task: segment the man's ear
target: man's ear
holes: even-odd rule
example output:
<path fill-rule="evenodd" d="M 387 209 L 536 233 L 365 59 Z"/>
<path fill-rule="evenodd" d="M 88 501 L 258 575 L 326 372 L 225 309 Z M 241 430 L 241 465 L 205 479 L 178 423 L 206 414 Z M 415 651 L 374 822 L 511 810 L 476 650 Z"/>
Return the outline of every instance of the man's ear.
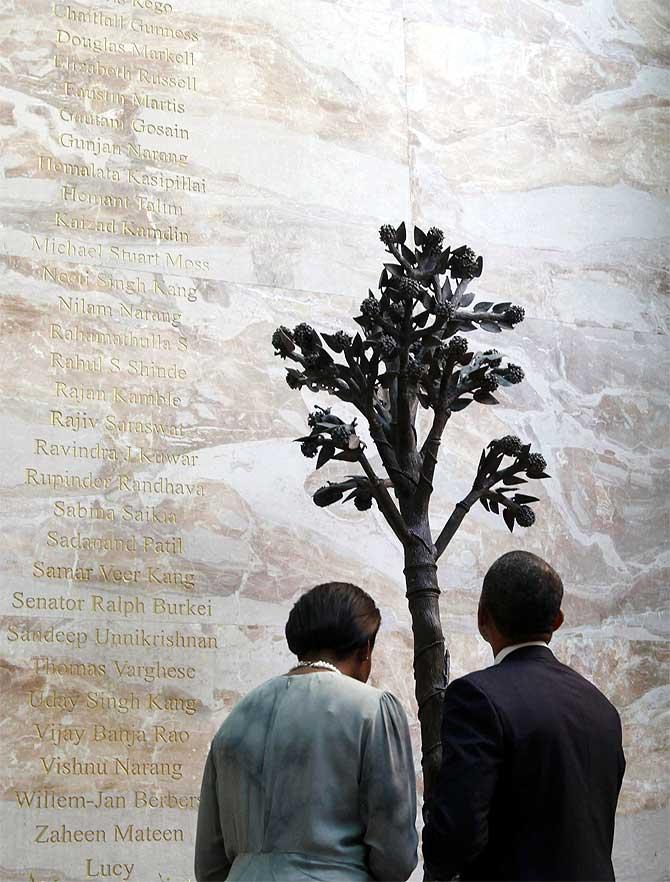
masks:
<path fill-rule="evenodd" d="M 558 630 L 564 622 L 564 615 L 562 609 L 560 609 L 552 624 L 552 632 Z"/>
<path fill-rule="evenodd" d="M 485 637 L 485 633 L 489 620 L 489 614 L 480 597 L 477 612 L 477 619 L 478 629 L 482 637 Z"/>

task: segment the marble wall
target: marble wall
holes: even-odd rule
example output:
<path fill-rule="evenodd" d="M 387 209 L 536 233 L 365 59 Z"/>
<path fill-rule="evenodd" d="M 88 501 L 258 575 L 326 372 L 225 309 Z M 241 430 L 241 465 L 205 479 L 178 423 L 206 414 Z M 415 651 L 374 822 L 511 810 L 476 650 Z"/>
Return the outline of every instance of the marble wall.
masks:
<path fill-rule="evenodd" d="M 486 258 L 478 292 L 523 304 L 528 319 L 496 344 L 525 369 L 527 381 L 503 396 L 502 405 L 455 416 L 445 439 L 432 512 L 436 530 L 468 488 L 483 444 L 509 431 L 531 440 L 550 463 L 535 528 L 510 536 L 501 520 L 474 510 L 440 563 L 442 611 L 457 676 L 491 661 L 473 620 L 483 573 L 496 556 L 517 546 L 549 559 L 564 576 L 566 623 L 555 642 L 556 655 L 593 679 L 622 711 L 628 764 L 618 819 L 615 858 L 619 880 L 661 880 L 667 867 L 667 757 L 668 317 L 667 297 L 669 44 L 667 7 L 652 0 L 518 0 L 339 0 L 59 3 L 19 0 L 0 5 L 0 312 L 4 334 L 0 489 L 5 582 L 0 639 L 5 756 L 0 821 L 11 842 L 0 857 L 2 880 L 190 879 L 196 798 L 208 740 L 238 697 L 291 662 L 282 635 L 288 609 L 302 590 L 329 577 L 356 581 L 376 596 L 384 614 L 372 681 L 399 694 L 414 719 L 410 632 L 399 549 L 377 510 L 314 507 L 309 494 L 351 466 L 331 464 L 316 474 L 291 439 L 303 434 L 312 404 L 334 402 L 288 389 L 269 341 L 274 327 L 307 321 L 326 331 L 346 328 L 385 256 L 376 231 L 382 222 L 439 225 L 454 246 L 466 242 Z"/>

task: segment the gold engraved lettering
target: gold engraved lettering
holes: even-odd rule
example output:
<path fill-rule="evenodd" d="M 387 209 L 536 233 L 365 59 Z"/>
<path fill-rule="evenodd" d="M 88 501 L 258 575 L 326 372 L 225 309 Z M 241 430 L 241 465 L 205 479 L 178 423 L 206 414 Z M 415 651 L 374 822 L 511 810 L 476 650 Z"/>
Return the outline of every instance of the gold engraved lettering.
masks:
<path fill-rule="evenodd" d="M 165 137 L 183 140 L 190 140 L 190 134 L 187 128 L 178 124 L 172 125 L 157 124 L 138 117 L 131 120 L 131 128 L 137 134 L 144 134 L 156 137 Z"/>
<path fill-rule="evenodd" d="M 211 601 L 196 602 L 190 599 L 175 601 L 169 601 L 159 597 L 154 597 L 152 600 L 153 613 L 158 616 L 181 616 L 200 617 L 204 618 L 208 617 L 212 617 L 212 610 Z"/>
<path fill-rule="evenodd" d="M 98 418 L 89 416 L 86 412 L 75 411 L 75 413 L 65 414 L 62 410 L 53 409 L 48 413 L 50 414 L 49 421 L 51 425 L 60 428 L 68 429 L 76 432 L 95 428 L 98 422 Z"/>
<path fill-rule="evenodd" d="M 83 315 L 97 317 L 111 318 L 113 313 L 112 307 L 106 304 L 93 303 L 82 297 L 65 297 L 59 294 L 58 301 L 59 310 L 72 314 Z"/>
<path fill-rule="evenodd" d="M 62 3 L 54 2 L 52 5 L 52 12 L 55 17 L 82 24 L 91 24 L 99 26 L 107 27 L 119 30 L 125 28 L 125 20 L 122 15 L 115 13 L 108 13 L 103 11 L 90 9 L 77 9 L 73 7 L 68 3 Z"/>
<path fill-rule="evenodd" d="M 161 171 L 152 172 L 127 169 L 127 182 L 135 186 L 150 187 L 167 192 L 171 191 L 206 194 L 206 182 L 205 178 L 196 179 L 187 174 L 177 173 L 169 173 Z"/>
<path fill-rule="evenodd" d="M 105 166 L 98 166 L 93 163 L 66 162 L 47 155 L 39 154 L 38 159 L 38 170 L 46 171 L 53 175 L 75 177 L 93 180 L 111 181 L 117 183 L 121 181 L 121 174 L 119 170 Z"/>
<path fill-rule="evenodd" d="M 91 153 L 96 156 L 105 155 L 121 156 L 123 152 L 120 145 L 110 141 L 105 140 L 99 137 L 87 138 L 80 137 L 70 132 L 63 132 L 58 137 L 58 141 L 61 146 Z"/>
<path fill-rule="evenodd" d="M 101 724 L 94 724 L 92 732 L 92 741 L 97 742 L 102 741 L 113 744 L 122 744 L 131 750 L 138 743 L 147 743 L 147 737 L 144 729 L 139 729 L 130 726 L 126 727 L 122 726 L 109 726 Z"/>
<path fill-rule="evenodd" d="M 107 552 L 112 551 L 116 552 L 133 554 L 137 552 L 137 537 L 133 535 L 126 538 L 112 535 L 104 536 L 91 536 L 83 535 L 78 532 L 72 535 L 64 535 L 55 530 L 48 530 L 46 542 L 47 546 L 86 551 Z"/>
<path fill-rule="evenodd" d="M 83 581 L 90 581 L 93 574 L 93 568 L 89 567 L 55 566 L 47 565 L 42 561 L 36 561 L 33 563 L 32 574 L 34 578 L 42 578 L 60 580 Z"/>
<path fill-rule="evenodd" d="M 124 842 L 184 842 L 184 833 L 182 829 L 178 828 L 172 829 L 145 827 L 138 827 L 132 824 L 123 827 L 115 823 L 114 828 L 114 835 L 115 841 Z"/>
<path fill-rule="evenodd" d="M 135 863 L 101 863 L 91 858 L 87 858 L 85 862 L 85 873 L 87 879 L 100 877 L 105 878 L 112 878 L 127 882 L 133 874 Z"/>
<path fill-rule="evenodd" d="M 86 475 L 71 475 L 66 471 L 62 473 L 45 473 L 33 468 L 24 469 L 25 477 L 25 483 L 29 486 L 47 486 L 54 489 L 99 490 L 106 491 L 110 489 L 112 478 L 94 476 L 91 471 Z"/>
<path fill-rule="evenodd" d="M 69 662 L 55 661 L 51 658 L 47 656 L 33 656 L 32 660 L 35 673 L 39 675 L 62 677 L 66 676 L 71 677 L 80 677 L 86 679 L 98 679 L 106 676 L 106 667 L 105 663 L 97 663 L 80 661 L 76 662 Z"/>
<path fill-rule="evenodd" d="M 102 356 L 83 357 L 78 354 L 71 356 L 66 356 L 58 352 L 50 352 L 50 367 L 57 368 L 66 371 L 72 370 L 87 373 L 103 373 L 103 367 Z"/>
<path fill-rule="evenodd" d="M 133 597 L 118 595 L 114 598 L 105 597 L 93 593 L 90 597 L 90 605 L 92 612 L 107 614 L 114 614 L 126 617 L 132 615 L 143 615 L 145 612 L 145 605 L 143 600 L 138 596 Z M 137 581 L 135 580 L 115 580 L 118 581 Z"/>
<path fill-rule="evenodd" d="M 97 272 L 95 279 L 95 285 L 102 290 L 109 291 L 132 294 L 146 294 L 147 288 L 145 281 L 139 276 L 130 279 L 114 276 L 104 270 Z"/>
<path fill-rule="evenodd" d="M 109 253 L 112 258 L 121 262 L 136 264 L 142 266 L 148 265 L 158 267 L 159 263 L 159 253 L 155 252 L 151 253 L 135 251 L 122 247 L 114 246 L 110 246 Z"/>
<path fill-rule="evenodd" d="M 105 830 L 101 829 L 68 828 L 63 823 L 58 827 L 54 827 L 44 824 L 36 825 L 36 833 L 33 841 L 38 844 L 71 843 L 90 842 L 106 842 Z"/>
<path fill-rule="evenodd" d="M 35 454 L 47 456 L 64 456 L 77 459 L 90 459 L 106 461 L 118 461 L 120 457 L 116 448 L 107 448 L 98 443 L 90 446 L 73 444 L 50 443 L 43 439 L 36 438 L 35 441 Z"/>
<path fill-rule="evenodd" d="M 175 525 L 178 521 L 176 512 L 167 511 L 151 506 L 141 509 L 137 509 L 129 505 L 125 505 L 121 510 L 121 520 L 137 523 L 143 523 L 167 525 Z"/>
<path fill-rule="evenodd" d="M 76 257 L 86 259 L 102 259 L 102 244 L 90 245 L 78 245 L 72 242 L 68 239 L 63 240 L 52 237 L 46 237 L 41 240 L 34 236 L 31 237 L 33 250 L 53 255 L 60 255 L 70 257 Z"/>
<path fill-rule="evenodd" d="M 142 85 L 147 85 L 162 88 L 169 88 L 180 89 L 186 91 L 197 92 L 198 90 L 196 77 L 191 75 L 185 76 L 158 74 L 148 68 L 139 67 L 137 70 L 137 80 Z"/>
<path fill-rule="evenodd" d="M 168 391 L 162 392 L 156 389 L 145 391 L 134 391 L 125 389 L 121 387 L 113 387 L 111 391 L 112 395 L 112 403 L 120 403 L 147 406 L 167 406 L 176 408 L 181 406 L 181 398 Z"/>
<path fill-rule="evenodd" d="M 83 125 L 104 128 L 119 131 L 123 131 L 125 127 L 123 117 L 109 116 L 88 111 L 72 111 L 66 108 L 61 108 L 59 112 L 60 118 L 65 122 Z"/>
<path fill-rule="evenodd" d="M 51 723 L 33 723 L 33 729 L 38 739 L 50 742 L 58 746 L 62 744 L 71 744 L 75 746 L 79 746 L 86 735 L 86 728 L 73 726 L 59 725 Z"/>
<path fill-rule="evenodd" d="M 196 675 L 196 670 L 194 666 L 166 665 L 158 661 L 150 664 L 114 660 L 113 669 L 119 678 L 140 679 L 149 684 L 161 679 L 170 680 L 177 680 L 194 679 Z"/>
<path fill-rule="evenodd" d="M 76 631 L 62 630 L 49 625 L 46 629 L 31 628 L 27 625 L 18 625 L 9 624 L 7 631 L 7 638 L 8 642 L 59 644 L 64 644 L 71 648 L 81 649 L 88 642 L 88 633 L 84 631 Z"/>
<path fill-rule="evenodd" d="M 166 227 L 147 226 L 131 222 L 127 220 L 123 220 L 120 224 L 119 233 L 128 237 L 148 239 L 158 241 L 178 242 L 184 244 L 188 244 L 190 236 L 188 232 L 173 224 Z"/>
<path fill-rule="evenodd" d="M 169 268 L 176 268 L 182 271 L 209 271 L 210 267 L 208 260 L 192 259 L 187 257 L 179 253 L 175 253 L 167 252 L 165 255 L 166 263 Z"/>
<path fill-rule="evenodd" d="M 182 207 L 173 203 L 167 202 L 158 196 L 148 197 L 140 194 L 136 196 L 139 209 L 143 211 L 168 215 L 173 216 L 183 216 L 183 211 Z"/>
<path fill-rule="evenodd" d="M 78 611 L 82 612 L 84 605 L 84 600 L 80 598 L 66 597 L 59 595 L 46 597 L 25 595 L 23 591 L 15 591 L 12 596 L 12 609 L 29 609 L 55 611 L 65 611 L 69 612 Z M 87 579 L 79 579 L 79 581 L 87 581 Z"/>
<path fill-rule="evenodd" d="M 70 31 L 64 28 L 58 28 L 56 34 L 56 42 L 60 45 L 67 45 L 77 48 L 87 49 L 97 54 L 126 54 L 129 50 L 125 43 L 111 40 L 105 36 L 98 38 L 80 35 L 73 31 Z"/>
<path fill-rule="evenodd" d="M 171 555 L 180 556 L 184 553 L 182 537 L 178 536 L 173 537 L 159 538 L 150 535 L 141 537 L 142 546 L 142 550 L 146 553 L 158 555 Z"/>
<path fill-rule="evenodd" d="M 55 53 L 54 58 L 54 67 L 58 70 L 63 70 L 70 74 L 91 78 L 101 77 L 118 79 L 129 83 L 133 76 L 133 69 L 125 63 L 102 62 L 99 58 L 91 59 L 82 59 L 66 54 Z"/>
<path fill-rule="evenodd" d="M 169 437 L 184 437 L 184 433 L 186 428 L 183 423 L 158 423 L 140 420 L 126 419 L 117 418 L 114 414 L 108 414 L 103 421 L 103 427 L 105 431 L 120 433 L 136 433 Z"/>
<path fill-rule="evenodd" d="M 161 495 L 182 496 L 193 496 L 202 497 L 207 494 L 203 484 L 174 481 L 161 477 L 154 479 L 135 479 L 132 475 L 120 474 L 117 478 L 117 490 L 128 491 L 136 493 L 153 493 Z"/>
<path fill-rule="evenodd" d="M 138 334 L 132 331 L 119 332 L 101 331 L 88 327 L 81 326 L 77 324 L 66 326 L 58 322 L 52 322 L 49 327 L 49 335 L 51 339 L 72 344 L 94 344 L 115 349 L 119 347 L 149 349 L 186 351 L 187 345 L 185 338 L 172 339 L 159 332 L 152 331 L 147 334 Z"/>
<path fill-rule="evenodd" d="M 180 795 L 162 791 L 156 793 L 144 790 L 136 790 L 134 793 L 134 807 L 144 809 L 148 808 L 193 810 L 199 805 L 199 797 L 195 795 Z"/>
<path fill-rule="evenodd" d="M 138 9 L 150 11 L 160 15 L 165 14 L 173 13 L 173 6 L 168 2 L 163 2 L 163 0 L 132 0 L 132 7 Z"/>
<path fill-rule="evenodd" d="M 56 810 L 67 809 L 85 809 L 87 804 L 87 798 L 82 794 L 61 794 L 49 789 L 39 791 L 29 790 L 15 790 L 14 794 L 16 802 L 19 808 L 34 809 L 52 809 Z"/>
<path fill-rule="evenodd" d="M 151 464 L 172 464 L 193 467 L 197 464 L 198 458 L 198 454 L 190 454 L 149 449 L 142 447 L 132 448 L 129 444 L 126 448 L 126 456 L 125 458 L 127 462 L 135 462 L 146 465 Z"/>
<path fill-rule="evenodd" d="M 87 204 L 87 205 L 105 208 L 122 209 L 129 209 L 129 197 L 113 194 L 101 194 L 82 189 L 72 184 L 63 184 L 61 188 L 61 194 L 64 201 L 68 201 Z"/>
<path fill-rule="evenodd" d="M 115 234 L 119 232 L 116 221 L 113 219 L 106 220 L 94 219 L 73 215 L 69 215 L 57 210 L 55 214 L 55 223 L 57 227 L 62 228 L 63 227 L 77 231 L 89 231 L 99 233 L 106 233 Z"/>
<path fill-rule="evenodd" d="M 166 163 L 184 167 L 188 164 L 189 158 L 188 154 L 151 148 L 129 142 L 125 146 L 126 152 L 129 158 L 157 164 Z M 80 149 L 87 149 L 83 147 Z"/>
<path fill-rule="evenodd" d="M 138 646 L 144 648 L 191 649 L 214 650 L 218 648 L 217 636 L 201 634 L 186 634 L 180 630 L 151 632 L 140 626 L 131 631 L 118 631 L 108 626 L 94 628 L 94 641 L 96 645 L 118 647 Z M 161 709 L 153 706 L 148 709 Z"/>
<path fill-rule="evenodd" d="M 113 522 L 116 516 L 114 509 L 110 507 L 104 507 L 94 502 L 90 504 L 85 504 L 78 501 L 73 503 L 57 500 L 54 504 L 54 516 L 59 517 L 82 519 L 101 520 Z"/>
<path fill-rule="evenodd" d="M 148 584 L 153 585 L 176 586 L 182 587 L 188 590 L 193 590 L 195 586 L 195 574 L 176 570 L 172 571 L 164 570 L 158 567 L 148 566 L 146 576 Z"/>

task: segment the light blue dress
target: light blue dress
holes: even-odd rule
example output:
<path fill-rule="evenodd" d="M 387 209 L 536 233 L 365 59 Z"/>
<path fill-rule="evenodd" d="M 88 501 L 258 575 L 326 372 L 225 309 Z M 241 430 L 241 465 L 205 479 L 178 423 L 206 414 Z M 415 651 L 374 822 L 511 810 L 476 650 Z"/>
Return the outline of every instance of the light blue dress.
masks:
<path fill-rule="evenodd" d="M 234 707 L 213 739 L 203 775 L 196 840 L 195 874 L 197 880 L 258 880 L 340 882 L 360 880 L 407 880 L 417 863 L 416 803 L 415 774 L 407 717 L 397 697 L 345 675 L 326 670 L 301 674 L 275 676 L 250 692 Z"/>

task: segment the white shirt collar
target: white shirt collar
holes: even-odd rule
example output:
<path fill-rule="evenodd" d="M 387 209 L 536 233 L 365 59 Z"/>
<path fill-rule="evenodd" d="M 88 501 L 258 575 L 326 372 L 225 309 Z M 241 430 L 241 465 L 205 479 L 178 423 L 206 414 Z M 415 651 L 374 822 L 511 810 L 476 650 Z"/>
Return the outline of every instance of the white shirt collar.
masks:
<path fill-rule="evenodd" d="M 509 654 L 515 650 L 527 646 L 539 646 L 548 647 L 547 643 L 543 641 L 530 641 L 507 646 L 502 649 L 495 655 L 493 663 L 494 665 L 499 663 Z"/>

